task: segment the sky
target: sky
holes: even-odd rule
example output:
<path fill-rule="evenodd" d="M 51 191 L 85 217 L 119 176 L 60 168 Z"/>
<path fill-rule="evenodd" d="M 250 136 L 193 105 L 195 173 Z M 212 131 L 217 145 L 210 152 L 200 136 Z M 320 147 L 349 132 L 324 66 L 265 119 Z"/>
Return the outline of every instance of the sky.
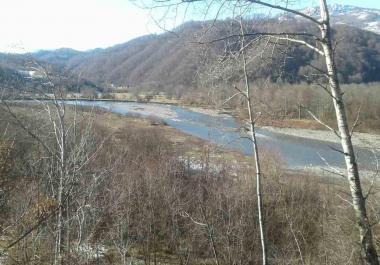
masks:
<path fill-rule="evenodd" d="M 136 3 L 129 0 L 0 0 L 0 52 L 31 52 L 43 49 L 48 50 L 60 48 L 71 48 L 82 51 L 97 48 L 103 48 L 127 41 L 143 35 L 161 32 L 165 29 L 169 29 L 189 19 L 202 19 L 200 15 L 194 17 L 195 9 L 179 16 L 165 14 L 166 21 L 159 20 L 163 15 L 162 11 L 152 11 L 141 7 L 141 2 Z M 380 0 L 331 0 L 330 3 L 346 4 L 364 7 L 380 9 Z M 319 2 L 316 0 L 301 0 L 302 5 L 316 6 Z"/>

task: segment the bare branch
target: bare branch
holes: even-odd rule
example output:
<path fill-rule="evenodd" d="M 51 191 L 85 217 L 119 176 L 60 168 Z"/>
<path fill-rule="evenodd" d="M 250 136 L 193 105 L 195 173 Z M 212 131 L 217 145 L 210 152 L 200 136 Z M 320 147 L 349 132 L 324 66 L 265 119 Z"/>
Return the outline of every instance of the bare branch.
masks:
<path fill-rule="evenodd" d="M 278 37 L 277 39 L 283 40 L 287 40 L 292 42 L 301 44 L 306 46 L 316 52 L 323 56 L 324 56 L 324 52 L 316 47 L 317 46 L 314 46 L 305 41 L 292 38 L 286 37 Z"/>
<path fill-rule="evenodd" d="M 331 171 L 326 169 L 323 169 L 323 170 L 333 174 L 338 175 L 345 178 L 345 176 L 338 168 L 334 167 L 328 163 L 328 162 L 319 152 L 318 155 L 325 164 L 327 167 L 331 169 Z"/>
<path fill-rule="evenodd" d="M 307 111 L 313 119 L 317 121 L 317 122 L 325 127 L 331 131 L 334 132 L 335 135 L 340 139 L 341 137 L 336 130 L 331 127 L 325 123 L 323 122 L 314 115 L 309 109 L 302 105 L 300 106 Z"/>
<path fill-rule="evenodd" d="M 183 211 L 178 213 L 181 215 L 180 216 L 187 218 L 188 218 L 194 223 L 201 226 L 207 226 L 207 224 L 199 222 L 192 218 L 187 212 Z"/>
<path fill-rule="evenodd" d="M 224 101 L 221 105 L 222 107 L 224 105 L 234 98 L 239 95 L 241 95 L 241 92 L 238 92 L 236 93 Z"/>
<path fill-rule="evenodd" d="M 354 122 L 350 131 L 350 136 L 351 138 L 353 134 L 355 129 L 359 124 L 360 113 L 361 111 L 362 103 L 361 103 L 357 111 L 355 120 L 354 121 Z"/>
<path fill-rule="evenodd" d="M 267 36 L 286 36 L 284 37 L 290 36 L 294 36 L 292 37 L 298 36 L 309 37 L 314 39 L 317 41 L 321 41 L 319 38 L 312 34 L 308 33 L 301 32 L 297 33 L 287 32 L 276 33 L 272 32 L 252 32 L 254 33 L 234 34 L 233 34 L 219 38 L 211 40 L 212 41 L 203 42 L 197 41 L 199 42 L 192 42 L 190 43 L 203 44 L 211 44 L 222 41 L 228 40 L 234 38 L 252 37 Z"/>
<path fill-rule="evenodd" d="M 281 10 L 286 12 L 301 16 L 302 17 L 307 19 L 315 23 L 320 26 L 322 23 L 314 18 L 310 16 L 296 10 L 291 9 L 277 5 L 273 5 L 265 2 L 254 0 L 247 0 L 248 2 L 257 4 L 275 9 Z"/>
<path fill-rule="evenodd" d="M 236 90 L 242 95 L 246 98 L 248 99 L 248 94 L 247 96 L 246 92 L 244 92 L 241 90 L 236 86 L 234 86 L 235 91 Z"/>

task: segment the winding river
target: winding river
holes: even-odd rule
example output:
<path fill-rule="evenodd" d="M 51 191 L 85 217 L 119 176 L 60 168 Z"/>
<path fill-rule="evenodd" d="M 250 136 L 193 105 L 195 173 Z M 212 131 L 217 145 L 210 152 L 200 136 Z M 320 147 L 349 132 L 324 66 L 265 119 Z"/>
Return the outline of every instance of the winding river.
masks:
<path fill-rule="evenodd" d="M 105 101 L 68 101 L 69 104 L 77 104 L 85 106 L 93 106 L 102 108 L 112 112 L 124 115 L 137 115 L 145 117 L 151 116 L 156 117 L 164 121 L 170 126 L 183 132 L 209 141 L 223 147 L 242 152 L 248 155 L 252 153 L 251 145 L 249 140 L 243 137 L 239 131 L 240 125 L 236 122 L 234 118 L 228 115 L 211 115 L 192 111 L 188 108 L 171 105 L 148 103 L 120 102 Z M 333 143 L 285 135 L 268 131 L 263 129 L 257 129 L 258 144 L 263 149 L 271 150 L 279 155 L 289 168 L 298 169 L 308 167 L 326 167 L 326 161 L 332 166 L 344 167 L 344 161 L 342 155 L 333 149 L 342 150 L 339 145 Z M 359 165 L 367 169 L 371 168 L 372 154 L 368 149 L 356 148 Z"/>

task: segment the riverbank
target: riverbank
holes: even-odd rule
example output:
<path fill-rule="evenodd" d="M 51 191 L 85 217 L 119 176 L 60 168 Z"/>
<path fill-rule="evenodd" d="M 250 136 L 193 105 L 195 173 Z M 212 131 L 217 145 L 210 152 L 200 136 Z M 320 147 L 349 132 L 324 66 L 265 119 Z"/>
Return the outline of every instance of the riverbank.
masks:
<path fill-rule="evenodd" d="M 258 127 L 265 130 L 276 133 L 291 136 L 307 139 L 322 141 L 340 144 L 340 140 L 333 132 L 326 130 L 322 130 L 320 125 L 313 121 L 305 120 L 291 122 L 271 122 L 273 123 L 263 122 Z M 359 132 L 354 132 L 352 139 L 354 145 L 358 147 L 369 149 L 380 149 L 380 135 L 378 134 Z M 226 112 L 214 109 L 210 109 L 199 107 L 185 107 L 192 111 L 213 116 L 228 115 Z M 270 126 L 266 124 L 271 124 Z"/>
<path fill-rule="evenodd" d="M 209 115 L 214 117 L 221 116 L 227 116 L 225 117 L 233 116 L 232 112 L 224 110 L 213 109 L 201 107 L 187 106 L 185 105 L 181 107 L 183 107 L 190 110 L 191 111 L 203 114 Z"/>
<path fill-rule="evenodd" d="M 340 143 L 339 139 L 333 132 L 329 131 L 312 129 L 290 128 L 284 128 L 269 126 L 262 126 L 261 128 L 269 131 L 281 134 L 308 139 L 331 142 L 332 143 Z M 380 145 L 380 135 L 371 134 L 367 133 L 362 133 L 358 132 L 353 134 L 352 139 L 354 146 L 371 149 L 379 149 Z"/>
<path fill-rule="evenodd" d="M 165 118 L 168 115 L 174 115 L 174 113 L 170 113 L 162 112 L 161 108 L 158 107 L 150 110 L 156 112 L 157 116 L 128 116 L 111 112 L 101 108 L 82 107 L 82 111 L 93 112 L 96 117 L 95 122 L 100 125 L 107 127 L 110 133 L 115 134 L 119 134 L 125 126 L 137 129 L 156 130 L 170 142 L 176 152 L 182 156 L 182 159 L 190 158 L 194 161 L 200 162 L 206 156 L 210 159 L 210 163 L 218 161 L 218 163 L 223 160 L 228 161 L 235 168 L 241 168 L 241 170 L 246 170 L 251 167 L 251 157 L 245 155 L 240 152 L 227 149 L 200 138 L 180 131 L 163 123 L 157 123 L 157 117 Z"/>
<path fill-rule="evenodd" d="M 78 106 L 92 109 L 101 108 L 109 112 L 145 119 L 149 119 L 153 125 L 168 125 L 179 132 L 203 140 L 202 145 L 211 144 L 232 151 L 240 152 L 240 154 L 249 155 L 253 153 L 248 140 L 242 137 L 242 132 L 238 131 L 239 125 L 228 115 L 222 116 L 219 112 L 194 108 L 191 110 L 185 107 L 177 107 L 164 105 L 152 104 L 109 102 L 98 102 L 78 102 Z M 299 167 L 317 166 L 322 167 L 326 166 L 322 157 L 327 160 L 330 165 L 344 167 L 344 161 L 342 157 L 332 150 L 330 146 L 334 143 L 335 148 L 339 148 L 339 144 L 332 133 L 327 131 L 320 131 L 283 128 L 279 129 L 275 127 L 259 130 L 257 136 L 260 140 L 261 150 L 268 150 L 274 154 L 278 153 L 284 164 L 287 168 L 292 169 Z M 361 163 L 361 168 L 373 170 L 373 164 L 374 156 L 371 149 L 371 145 L 376 145 L 372 139 L 372 135 L 362 134 L 360 140 L 353 143 L 363 148 L 357 148 L 357 155 Z"/>

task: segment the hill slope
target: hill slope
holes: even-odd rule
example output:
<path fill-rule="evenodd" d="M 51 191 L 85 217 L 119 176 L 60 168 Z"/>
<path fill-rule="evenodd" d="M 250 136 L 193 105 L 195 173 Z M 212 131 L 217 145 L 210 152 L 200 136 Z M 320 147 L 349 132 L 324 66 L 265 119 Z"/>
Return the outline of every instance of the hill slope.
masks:
<path fill-rule="evenodd" d="M 66 67 L 95 83 L 104 85 L 111 84 L 123 86 L 136 86 L 162 89 L 166 87 L 191 87 L 197 85 L 198 73 L 202 73 L 207 62 L 211 61 L 223 52 L 223 43 L 210 46 L 190 43 L 194 40 L 194 36 L 199 38 L 204 32 L 203 24 L 193 22 L 185 25 L 177 31 L 178 36 L 170 33 L 146 36 L 107 49 L 79 54 L 66 60 Z M 336 25 L 334 32 L 334 39 L 340 42 L 337 48 L 337 62 L 341 81 L 347 83 L 373 82 L 380 80 L 380 35 L 343 25 Z M 321 65 L 320 58 L 303 47 L 295 47 L 292 51 L 293 59 L 288 59 L 285 74 L 282 78 L 286 81 L 295 82 L 302 81 L 305 70 L 310 63 Z M 276 23 L 258 27 L 258 32 L 263 27 L 279 31 L 310 31 L 308 24 L 289 22 L 283 22 L 279 27 Z M 228 35 L 227 23 L 222 22 L 207 33 L 207 38 L 212 39 Z M 268 75 L 275 69 L 268 69 Z"/>

